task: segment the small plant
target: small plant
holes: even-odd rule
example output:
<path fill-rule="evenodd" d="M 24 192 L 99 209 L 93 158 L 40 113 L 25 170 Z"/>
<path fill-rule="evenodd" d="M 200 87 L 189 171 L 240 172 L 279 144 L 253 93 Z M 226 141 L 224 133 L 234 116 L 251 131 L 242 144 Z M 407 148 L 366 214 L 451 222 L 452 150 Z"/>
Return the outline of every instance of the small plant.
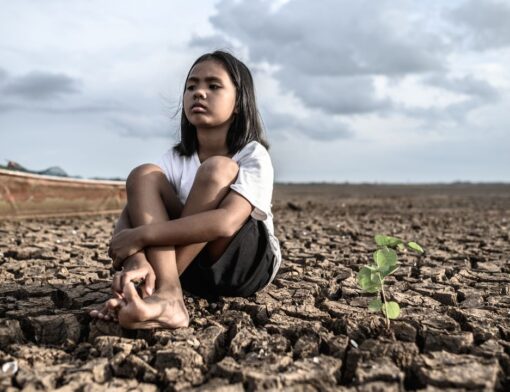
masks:
<path fill-rule="evenodd" d="M 376 312 L 382 311 L 386 320 L 386 327 L 389 328 L 390 324 L 390 319 L 396 319 L 400 314 L 400 308 L 398 303 L 394 301 L 387 301 L 387 297 L 384 288 L 384 281 L 387 276 L 392 274 L 399 269 L 396 249 L 402 251 L 407 248 L 420 254 L 424 252 L 421 246 L 415 242 L 405 242 L 395 237 L 380 235 L 376 235 L 374 238 L 378 248 L 373 254 L 374 263 L 361 269 L 358 274 L 358 282 L 363 291 L 370 293 L 377 293 L 377 296 L 368 304 L 369 311 Z"/>

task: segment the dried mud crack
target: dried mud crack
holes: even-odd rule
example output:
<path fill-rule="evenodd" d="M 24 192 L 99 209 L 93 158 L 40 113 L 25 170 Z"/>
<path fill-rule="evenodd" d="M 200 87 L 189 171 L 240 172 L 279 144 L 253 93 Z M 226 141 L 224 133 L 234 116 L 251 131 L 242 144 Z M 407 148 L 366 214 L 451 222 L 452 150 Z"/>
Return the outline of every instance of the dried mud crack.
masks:
<path fill-rule="evenodd" d="M 283 185 L 275 187 L 274 210 L 276 231 L 282 245 L 283 264 L 273 284 L 252 298 L 221 298 L 217 303 L 189 296 L 185 297 L 192 320 L 189 328 L 174 330 L 128 331 L 113 323 L 91 320 L 87 312 L 109 298 L 111 271 L 106 251 L 116 217 L 62 218 L 0 222 L 0 365 L 15 361 L 19 370 L 13 374 L 11 366 L 0 370 L 0 390 L 59 390 L 63 391 L 138 390 L 142 391 L 173 390 L 232 391 L 278 389 L 306 391 L 323 390 L 367 391 L 384 390 L 510 390 L 510 186 L 457 184 L 446 186 Z M 428 250 L 424 256 L 402 255 L 402 267 L 388 281 L 390 295 L 402 306 L 402 316 L 386 331 L 381 317 L 368 312 L 366 307 L 372 296 L 360 292 L 355 275 L 368 262 L 373 250 L 373 234 L 380 233 L 418 240 Z"/>

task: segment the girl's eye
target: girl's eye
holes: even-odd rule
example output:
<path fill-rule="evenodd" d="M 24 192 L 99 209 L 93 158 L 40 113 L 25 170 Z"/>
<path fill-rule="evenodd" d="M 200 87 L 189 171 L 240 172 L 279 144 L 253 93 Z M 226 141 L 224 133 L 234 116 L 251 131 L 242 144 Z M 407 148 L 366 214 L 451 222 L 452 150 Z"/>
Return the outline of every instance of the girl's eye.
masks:
<path fill-rule="evenodd" d="M 220 85 L 215 84 L 211 84 L 213 85 L 210 85 L 210 89 L 213 90 L 219 89 L 220 87 Z"/>
<path fill-rule="evenodd" d="M 186 88 L 186 90 L 190 91 L 194 91 L 193 90 L 195 86 L 193 85 L 188 85 Z"/>

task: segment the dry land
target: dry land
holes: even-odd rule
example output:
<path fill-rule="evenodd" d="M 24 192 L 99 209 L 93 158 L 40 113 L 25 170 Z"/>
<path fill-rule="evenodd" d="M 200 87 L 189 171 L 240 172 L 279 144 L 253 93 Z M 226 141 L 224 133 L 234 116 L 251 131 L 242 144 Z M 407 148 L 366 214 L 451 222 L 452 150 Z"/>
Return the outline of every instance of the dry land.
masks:
<path fill-rule="evenodd" d="M 510 390 L 510 185 L 475 185 L 465 184 L 420 186 L 378 185 L 316 185 L 278 185 L 274 197 L 275 228 L 282 245 L 283 264 L 273 284 L 252 298 L 222 298 L 216 303 L 188 296 L 186 300 L 192 320 L 189 328 L 174 330 L 128 331 L 111 322 L 92 321 L 86 312 L 109 298 L 110 264 L 106 251 L 116 217 L 112 216 L 42 219 L 0 222 L 0 366 L 0 390 L 100 391 L 105 390 L 176 390 L 231 391 L 275 389 L 293 391 L 337 390 L 361 391 L 440 390 Z M 387 332 L 381 317 L 366 310 L 372 295 L 361 293 L 355 278 L 360 268 L 370 262 L 376 232 L 418 241 L 427 251 L 421 258 L 407 253 L 400 256 L 401 268 L 388 281 L 389 295 L 401 305 L 402 313 Z"/>

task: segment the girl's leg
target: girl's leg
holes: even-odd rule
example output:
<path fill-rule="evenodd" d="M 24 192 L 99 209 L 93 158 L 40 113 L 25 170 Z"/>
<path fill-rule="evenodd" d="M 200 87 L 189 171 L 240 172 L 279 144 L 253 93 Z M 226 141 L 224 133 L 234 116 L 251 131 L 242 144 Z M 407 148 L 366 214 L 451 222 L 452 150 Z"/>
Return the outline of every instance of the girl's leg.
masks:
<path fill-rule="evenodd" d="M 141 271 L 144 279 L 144 285 L 142 288 L 145 296 L 150 295 L 148 290 L 153 290 L 155 286 L 155 276 L 143 250 L 130 256 L 120 264 L 113 263 L 114 268 L 118 270 L 123 269 L 123 272 L 118 272 L 114 274 L 112 284 L 113 297 L 109 300 L 105 302 L 101 308 L 93 310 L 89 313 L 92 317 L 97 318 L 116 321 L 116 310 L 122 302 L 122 288 L 123 286 L 122 281 L 126 279 L 126 271 L 137 270 L 139 276 Z M 114 235 L 125 229 L 132 228 L 132 225 L 129 219 L 127 205 L 122 211 L 113 231 Z M 177 205 L 180 214 L 182 207 L 179 201 Z"/>
<path fill-rule="evenodd" d="M 124 326 L 129 328 L 180 327 L 188 324 L 188 315 L 185 308 L 180 285 L 179 276 L 207 243 L 179 246 L 176 251 L 173 246 L 153 247 L 146 250 L 146 254 L 156 274 L 156 291 L 154 295 L 142 300 L 131 285 L 127 290 L 126 295 L 127 305 L 121 307 L 119 314 L 119 322 Z M 169 194 L 169 183 L 159 167 L 152 165 L 143 165 L 133 171 L 130 175 L 127 182 L 129 218 L 133 226 L 159 222 L 169 220 L 168 211 L 175 210 L 174 206 L 164 205 L 175 195 Z M 186 204 L 182 210 L 181 217 L 217 208 L 228 192 L 229 186 L 236 178 L 239 166 L 232 160 L 224 157 L 211 157 L 201 165 Z M 221 254 L 232 238 L 215 240 L 209 244 L 212 255 Z"/>
<path fill-rule="evenodd" d="M 229 158 L 220 156 L 214 156 L 203 162 L 198 171 L 189 195 L 183 208 L 181 215 L 183 217 L 218 208 L 230 190 L 230 186 L 235 180 L 238 174 L 239 168 L 236 162 Z M 221 256 L 234 236 L 216 239 L 208 243 L 192 244 L 184 246 L 177 246 L 175 249 L 179 276 L 183 272 L 206 245 L 210 258 L 215 261 Z"/>

